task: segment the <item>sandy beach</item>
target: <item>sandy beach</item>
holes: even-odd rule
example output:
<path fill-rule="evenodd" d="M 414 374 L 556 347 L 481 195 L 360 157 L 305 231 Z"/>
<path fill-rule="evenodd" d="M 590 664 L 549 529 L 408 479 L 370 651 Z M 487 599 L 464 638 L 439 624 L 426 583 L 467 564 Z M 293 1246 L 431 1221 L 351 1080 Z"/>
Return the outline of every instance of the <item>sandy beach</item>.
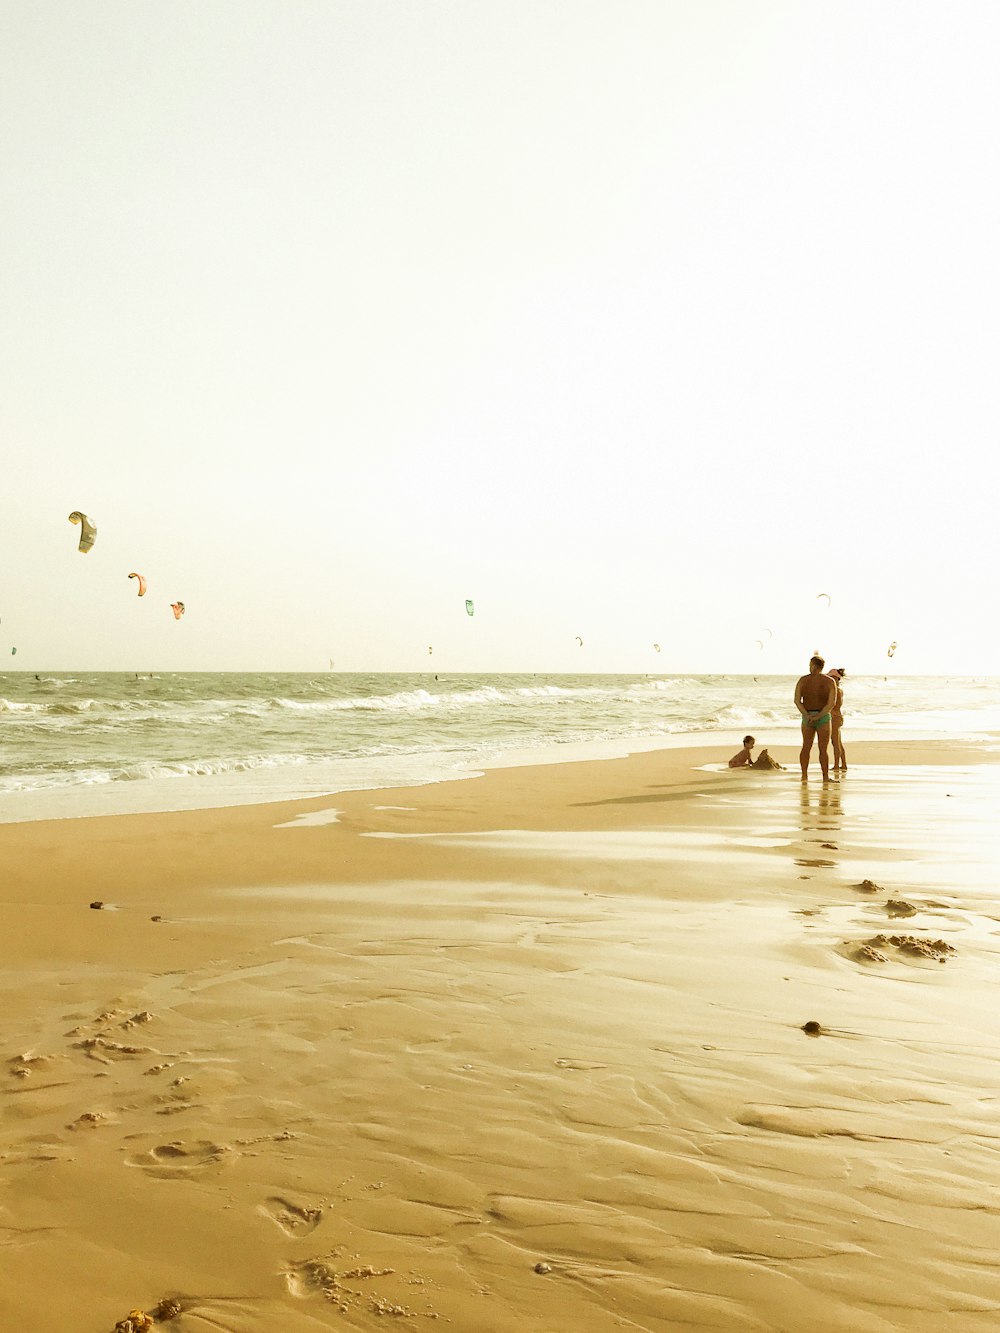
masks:
<path fill-rule="evenodd" d="M 722 748 L 647 752 L 616 760 L 497 770 L 463 781 L 274 805 L 3 825 L 3 1133 L 0 1160 L 0 1327 L 109 1333 L 127 1313 L 172 1297 L 183 1312 L 164 1327 L 246 1333 L 439 1324 L 466 1332 L 606 1330 L 994 1330 L 1000 1317 L 1000 1148 L 998 1046 L 997 748 L 963 743 L 854 744 L 842 782 L 800 784 L 791 748 L 771 747 L 786 773 L 727 772 Z"/>

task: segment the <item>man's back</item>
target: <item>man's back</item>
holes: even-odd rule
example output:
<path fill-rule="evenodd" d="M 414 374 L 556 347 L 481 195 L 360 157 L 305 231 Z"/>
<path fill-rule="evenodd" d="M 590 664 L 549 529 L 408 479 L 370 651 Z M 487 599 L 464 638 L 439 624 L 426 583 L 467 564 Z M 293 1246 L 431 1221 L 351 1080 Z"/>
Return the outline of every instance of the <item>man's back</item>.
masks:
<path fill-rule="evenodd" d="M 800 678 L 796 687 L 796 697 L 800 699 L 807 710 L 814 711 L 825 709 L 832 693 L 835 699 L 836 694 L 834 683 L 827 676 L 817 673 L 811 673 Z"/>
<path fill-rule="evenodd" d="M 830 677 L 822 674 L 825 664 L 824 659 L 817 654 L 810 659 L 810 672 L 797 680 L 794 695 L 794 702 L 802 717 L 802 730 L 803 744 L 800 753 L 800 763 L 803 781 L 807 780 L 809 759 L 814 740 L 818 741 L 819 759 L 824 782 L 829 780 L 827 749 L 831 730 L 831 713 L 836 701 L 836 684 Z"/>

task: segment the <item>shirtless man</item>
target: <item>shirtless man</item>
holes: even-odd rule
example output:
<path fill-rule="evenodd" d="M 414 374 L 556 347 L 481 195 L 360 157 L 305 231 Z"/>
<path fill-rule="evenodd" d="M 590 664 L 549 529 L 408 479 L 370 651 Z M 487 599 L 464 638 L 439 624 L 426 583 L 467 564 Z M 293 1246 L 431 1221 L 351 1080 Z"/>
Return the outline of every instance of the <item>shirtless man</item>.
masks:
<path fill-rule="evenodd" d="M 802 781 L 806 781 L 808 765 L 814 739 L 818 737 L 820 765 L 824 782 L 829 781 L 828 747 L 831 729 L 831 713 L 836 705 L 837 693 L 837 683 L 824 674 L 825 660 L 817 655 L 810 659 L 809 674 L 799 678 L 794 690 L 794 701 L 801 716 L 803 742 L 800 755 Z"/>

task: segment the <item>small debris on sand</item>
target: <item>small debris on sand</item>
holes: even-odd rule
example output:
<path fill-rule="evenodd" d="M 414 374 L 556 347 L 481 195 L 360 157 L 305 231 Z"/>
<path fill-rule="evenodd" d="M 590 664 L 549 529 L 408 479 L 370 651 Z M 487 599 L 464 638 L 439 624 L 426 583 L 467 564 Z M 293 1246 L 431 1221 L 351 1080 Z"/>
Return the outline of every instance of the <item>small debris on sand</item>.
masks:
<path fill-rule="evenodd" d="M 900 899 L 888 899 L 884 907 L 891 916 L 911 916 L 917 914 L 918 909 L 908 902 Z"/>
<path fill-rule="evenodd" d="M 380 1316 L 385 1315 L 399 1317 L 412 1317 L 413 1311 L 397 1303 L 391 1302 L 373 1295 L 370 1299 L 370 1305 L 373 1313 Z"/>
<path fill-rule="evenodd" d="M 157 923 L 162 921 L 162 916 L 158 915 L 154 915 L 149 919 L 153 922 L 157 922 Z"/>
<path fill-rule="evenodd" d="M 821 1035 L 823 1031 L 822 1025 L 817 1020 L 809 1020 L 801 1026 L 801 1030 L 808 1035 L 813 1036 Z"/>
<path fill-rule="evenodd" d="M 551 1273 L 552 1270 L 551 1265 L 545 1262 L 539 1262 L 534 1265 L 534 1272 L 541 1275 L 545 1275 Z"/>
<path fill-rule="evenodd" d="M 870 879 L 866 879 L 856 886 L 857 891 L 868 893 L 873 893 L 881 891 L 881 887 L 877 883 Z"/>
<path fill-rule="evenodd" d="M 104 1113 L 91 1111 L 83 1113 L 73 1122 L 69 1123 L 66 1127 L 67 1129 L 74 1130 L 86 1127 L 96 1127 L 106 1121 L 107 1117 Z"/>
<path fill-rule="evenodd" d="M 171 1298 L 163 1298 L 158 1304 L 154 1312 L 157 1320 L 164 1322 L 171 1320 L 179 1316 L 182 1312 L 182 1307 L 179 1302 Z"/>
<path fill-rule="evenodd" d="M 95 900 L 90 903 L 89 905 L 92 910 L 102 910 L 104 906 L 103 901 Z"/>
<path fill-rule="evenodd" d="M 153 1321 L 150 1316 L 140 1310 L 133 1310 L 124 1318 L 116 1323 L 114 1333 L 142 1333 L 153 1328 Z"/>

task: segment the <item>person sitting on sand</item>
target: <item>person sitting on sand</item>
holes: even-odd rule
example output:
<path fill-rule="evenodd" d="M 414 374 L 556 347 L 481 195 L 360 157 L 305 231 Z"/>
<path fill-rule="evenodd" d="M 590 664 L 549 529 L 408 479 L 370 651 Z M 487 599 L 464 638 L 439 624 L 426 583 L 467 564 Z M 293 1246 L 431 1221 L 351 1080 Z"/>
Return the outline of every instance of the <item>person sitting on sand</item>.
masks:
<path fill-rule="evenodd" d="M 846 674 L 845 668 L 830 669 L 827 674 L 836 684 L 837 688 L 836 701 L 831 714 L 831 737 L 833 749 L 833 770 L 847 771 L 846 758 L 841 738 L 841 733 L 843 721 L 843 692 L 841 681 Z"/>
<path fill-rule="evenodd" d="M 728 764 L 729 768 L 750 767 L 760 770 L 781 770 L 782 766 L 769 755 L 767 748 L 763 749 L 755 761 L 752 756 L 752 750 L 756 743 L 755 738 L 749 735 L 743 738 L 743 749 L 731 758 Z"/>
<path fill-rule="evenodd" d="M 748 735 L 743 738 L 743 749 L 731 758 L 728 763 L 729 768 L 747 767 L 753 764 L 752 750 L 756 743 L 754 736 Z"/>
<path fill-rule="evenodd" d="M 831 715 L 837 700 L 837 683 L 824 674 L 825 659 L 815 654 L 810 660 L 808 675 L 800 677 L 796 684 L 793 699 L 801 717 L 803 743 L 800 753 L 800 762 L 802 781 L 806 781 L 809 760 L 814 739 L 818 739 L 819 760 L 824 783 L 829 780 L 828 748 L 831 728 Z"/>

